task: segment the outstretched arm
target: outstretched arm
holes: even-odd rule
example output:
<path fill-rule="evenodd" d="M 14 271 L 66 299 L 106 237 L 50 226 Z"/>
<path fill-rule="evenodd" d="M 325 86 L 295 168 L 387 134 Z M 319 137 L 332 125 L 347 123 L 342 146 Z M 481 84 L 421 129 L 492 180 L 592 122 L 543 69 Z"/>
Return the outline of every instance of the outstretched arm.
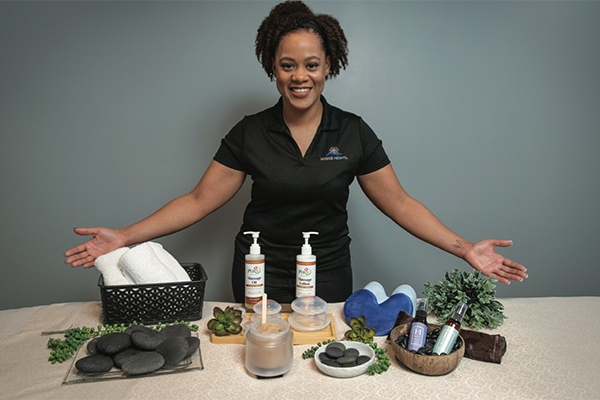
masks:
<path fill-rule="evenodd" d="M 100 256 L 118 248 L 147 241 L 179 231 L 201 220 L 209 214 L 218 209 L 233 197 L 241 187 L 245 179 L 245 173 L 224 166 L 216 161 L 212 161 L 199 183 L 191 192 L 173 200 L 148 217 L 123 229 L 115 230 L 100 227 L 92 228 L 77 228 L 74 232 L 80 235 L 94 235 L 92 239 L 80 245 L 69 250 L 65 254 L 67 263 L 75 267 L 82 266 L 86 268 L 94 266 L 95 259 Z"/>
<path fill-rule="evenodd" d="M 447 227 L 428 209 L 424 205 L 407 194 L 398 180 L 390 163 L 385 167 L 375 172 L 358 177 L 358 182 L 369 199 L 386 215 L 408 232 L 422 240 L 465 260 L 474 268 L 487 276 L 493 275 L 500 282 L 507 283 L 511 280 L 520 281 L 527 276 L 525 267 L 504 258 L 494 250 L 494 246 L 508 246 L 513 243 L 509 241 L 487 240 L 475 243 L 471 243 L 456 234 Z"/>

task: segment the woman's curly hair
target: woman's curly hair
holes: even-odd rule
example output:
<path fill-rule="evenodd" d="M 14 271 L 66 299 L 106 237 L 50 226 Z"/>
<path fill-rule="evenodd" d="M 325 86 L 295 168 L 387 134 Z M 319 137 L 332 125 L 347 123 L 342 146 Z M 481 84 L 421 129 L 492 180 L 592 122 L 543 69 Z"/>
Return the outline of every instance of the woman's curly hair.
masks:
<path fill-rule="evenodd" d="M 281 39 L 288 34 L 302 29 L 311 30 L 306 24 L 315 23 L 320 32 L 316 32 L 321 38 L 322 47 L 330 58 L 330 72 L 328 77 L 332 78 L 338 75 L 341 69 L 345 69 L 348 63 L 347 54 L 348 56 L 347 40 L 337 19 L 328 14 L 315 14 L 301 1 L 286 1 L 274 7 L 258 28 L 255 45 L 255 53 L 263 68 L 271 80 L 274 80 L 273 61 Z"/>

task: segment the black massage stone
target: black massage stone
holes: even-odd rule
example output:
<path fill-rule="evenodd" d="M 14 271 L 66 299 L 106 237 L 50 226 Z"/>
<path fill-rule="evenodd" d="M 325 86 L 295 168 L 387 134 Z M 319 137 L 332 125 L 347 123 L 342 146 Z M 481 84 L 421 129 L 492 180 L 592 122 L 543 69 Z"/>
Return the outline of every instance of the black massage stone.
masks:
<path fill-rule="evenodd" d="M 99 354 L 95 354 L 97 355 L 92 355 L 82 358 L 76 362 L 75 366 L 79 371 L 87 373 L 91 373 L 106 372 L 110 371 L 113 366 L 113 361 L 111 357 L 105 355 Z"/>
<path fill-rule="evenodd" d="M 99 339 L 98 337 L 89 341 L 86 347 L 89 354 L 98 354 L 96 346 Z"/>
<path fill-rule="evenodd" d="M 142 325 L 133 325 L 127 328 L 126 328 L 124 332 L 130 335 L 131 335 L 135 332 L 145 332 L 154 331 L 153 329 L 146 327 Z"/>
<path fill-rule="evenodd" d="M 117 368 L 121 368 L 122 364 L 124 363 L 131 357 L 142 352 L 143 351 L 132 347 L 129 348 L 113 356 L 113 361 L 115 365 Z"/>
<path fill-rule="evenodd" d="M 156 352 L 150 351 L 146 352 L 142 352 L 127 359 L 121 366 L 122 371 L 131 375 L 139 375 L 155 371 L 161 368 L 165 362 L 164 358 Z"/>
<path fill-rule="evenodd" d="M 176 325 L 172 325 L 164 327 L 161 331 L 163 333 L 168 337 L 173 336 L 191 337 L 191 332 L 190 328 L 186 325 L 182 324 L 174 324 Z"/>
<path fill-rule="evenodd" d="M 172 336 L 174 337 L 169 337 L 164 341 L 156 348 L 156 352 L 160 354 L 164 357 L 165 361 L 165 366 L 174 366 L 184 359 L 187 353 L 188 345 L 186 338 L 179 336 Z"/>
<path fill-rule="evenodd" d="M 159 332 L 152 330 L 147 331 L 136 331 L 131 334 L 131 340 L 134 346 L 141 350 L 152 351 L 156 349 L 162 342 L 166 340 L 166 335 Z"/>
<path fill-rule="evenodd" d="M 196 337 L 187 337 L 186 340 L 188 343 L 188 349 L 186 353 L 185 357 L 190 357 L 195 351 L 195 350 L 199 348 L 200 344 L 200 339 Z"/>
<path fill-rule="evenodd" d="M 101 336 L 97 342 L 96 346 L 97 352 L 106 355 L 111 356 L 118 353 L 131 346 L 131 338 L 128 334 L 124 333 L 111 333 Z"/>

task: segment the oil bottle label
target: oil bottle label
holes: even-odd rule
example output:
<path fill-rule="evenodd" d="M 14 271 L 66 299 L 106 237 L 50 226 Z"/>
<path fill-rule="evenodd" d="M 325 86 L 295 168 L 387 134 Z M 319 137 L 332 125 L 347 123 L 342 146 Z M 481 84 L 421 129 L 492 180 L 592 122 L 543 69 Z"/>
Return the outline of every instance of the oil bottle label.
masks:
<path fill-rule="evenodd" d="M 259 302 L 264 292 L 264 260 L 246 260 L 245 266 L 246 272 L 245 295 L 247 304 L 255 304 Z"/>
<path fill-rule="evenodd" d="M 316 282 L 315 272 L 316 261 L 308 262 L 297 261 L 296 280 L 296 297 L 307 296 L 316 296 L 315 280 Z"/>
<path fill-rule="evenodd" d="M 433 353 L 440 354 L 444 353 L 449 355 L 453 347 L 460 332 L 450 326 L 444 325 L 433 348 Z"/>
<path fill-rule="evenodd" d="M 410 339 L 408 345 L 408 349 L 416 351 L 423 347 L 426 341 L 427 327 L 425 324 L 418 322 L 412 322 L 411 328 Z"/>

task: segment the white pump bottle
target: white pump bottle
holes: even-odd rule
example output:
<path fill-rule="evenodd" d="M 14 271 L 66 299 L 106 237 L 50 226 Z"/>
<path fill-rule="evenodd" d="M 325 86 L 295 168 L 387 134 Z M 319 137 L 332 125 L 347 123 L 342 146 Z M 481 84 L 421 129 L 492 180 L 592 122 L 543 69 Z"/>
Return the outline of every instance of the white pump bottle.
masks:
<path fill-rule="evenodd" d="M 296 270 L 297 274 L 296 279 L 296 297 L 309 296 L 316 296 L 316 256 L 312 254 L 312 249 L 309 243 L 310 235 L 318 235 L 318 232 L 303 232 L 304 243 L 301 249 L 301 254 L 297 255 L 296 260 Z"/>
<path fill-rule="evenodd" d="M 260 247 L 257 242 L 260 232 L 248 231 L 243 234 L 252 234 L 253 242 L 250 247 L 250 253 L 245 256 L 245 307 L 251 309 L 256 304 L 261 301 L 264 291 L 264 286 L 265 256 L 261 252 Z"/>

